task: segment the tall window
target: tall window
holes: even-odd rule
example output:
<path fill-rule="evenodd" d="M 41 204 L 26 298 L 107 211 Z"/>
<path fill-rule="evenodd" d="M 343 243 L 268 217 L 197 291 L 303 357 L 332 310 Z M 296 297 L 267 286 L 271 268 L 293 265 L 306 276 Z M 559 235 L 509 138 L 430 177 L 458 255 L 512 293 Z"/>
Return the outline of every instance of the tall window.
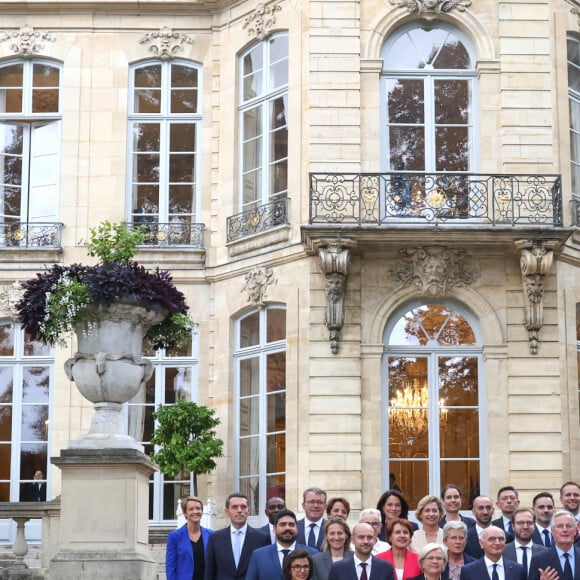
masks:
<path fill-rule="evenodd" d="M 237 489 L 246 494 L 250 499 L 251 515 L 257 515 L 269 496 L 285 497 L 286 444 L 286 310 L 279 306 L 270 306 L 261 310 L 251 312 L 236 322 L 236 343 L 235 354 L 237 415 L 235 440 L 237 445 L 236 458 Z"/>
<path fill-rule="evenodd" d="M 385 124 L 384 139 L 385 143 L 383 165 L 387 171 L 432 172 L 467 172 L 475 170 L 474 107 L 475 66 L 469 43 L 459 32 L 444 24 L 434 27 L 421 27 L 414 25 L 403 28 L 386 42 L 383 48 L 384 68 L 383 73 Z"/>
<path fill-rule="evenodd" d="M 4 226 L 1 230 L 8 231 L 6 226 L 23 222 L 53 222 L 57 220 L 61 130 L 60 97 L 61 71 L 56 63 L 42 61 L 7 62 L 0 67 L 0 156 L 0 223 Z"/>
<path fill-rule="evenodd" d="M 385 335 L 386 344 L 383 362 L 384 388 L 383 422 L 387 447 L 383 469 L 384 476 L 393 472 L 411 505 L 416 505 L 420 498 L 428 494 L 439 495 L 442 488 L 448 483 L 455 483 L 463 489 L 464 502 L 463 509 L 467 509 L 470 500 L 479 495 L 482 448 L 479 419 L 481 350 L 474 330 L 464 313 L 453 307 L 443 304 L 429 303 L 403 309 L 387 327 Z"/>
<path fill-rule="evenodd" d="M 570 121 L 570 142 L 571 150 L 570 154 L 571 164 L 572 192 L 580 198 L 580 39 L 570 36 L 567 38 L 568 78 L 569 111 Z"/>
<path fill-rule="evenodd" d="M 240 166 L 240 207 L 245 211 L 287 194 L 288 150 L 288 39 L 287 33 L 278 33 L 254 46 L 241 56 L 240 73 Z"/>
<path fill-rule="evenodd" d="M 48 470 L 48 448 L 50 416 L 51 393 L 53 382 L 53 359 L 52 350 L 41 342 L 33 341 L 21 331 L 19 325 L 5 321 L 0 323 L 0 501 L 19 501 L 33 500 L 32 491 L 34 476 L 37 471 L 42 471 L 41 481 L 45 483 Z M 48 493 L 45 499 L 51 499 Z"/>
<path fill-rule="evenodd" d="M 154 367 L 154 374 L 145 387 L 128 403 L 128 431 L 130 435 L 143 444 L 147 455 L 151 456 L 154 450 L 153 446 L 150 442 L 155 426 L 152 415 L 159 405 L 167 405 L 174 404 L 180 400 L 198 401 L 198 335 L 194 334 L 192 343 L 178 350 L 172 351 L 155 351 L 146 346 L 143 354 L 152 360 Z M 174 478 L 157 472 L 151 475 L 149 501 L 149 518 L 154 522 L 161 522 L 176 519 L 177 499 L 191 494 L 193 474 L 188 471 L 183 471 Z"/>
<path fill-rule="evenodd" d="M 172 225 L 178 231 L 188 231 L 186 224 L 196 223 L 198 212 L 200 160 L 199 155 L 201 124 L 201 67 L 190 63 L 173 61 L 169 62 L 151 62 L 134 66 L 131 71 L 129 137 L 130 150 L 129 171 L 133 223 L 140 225 L 151 223 L 163 223 Z"/>

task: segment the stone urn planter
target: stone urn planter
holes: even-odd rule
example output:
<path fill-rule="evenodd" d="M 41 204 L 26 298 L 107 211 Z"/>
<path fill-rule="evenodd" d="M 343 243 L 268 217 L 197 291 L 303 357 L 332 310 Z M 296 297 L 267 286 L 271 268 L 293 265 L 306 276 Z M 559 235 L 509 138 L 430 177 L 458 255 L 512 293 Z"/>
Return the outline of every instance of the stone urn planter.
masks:
<path fill-rule="evenodd" d="M 101 449 L 106 448 L 132 448 L 143 452 L 143 447 L 126 433 L 123 405 L 134 397 L 152 376 L 153 367 L 150 361 L 141 357 L 144 337 L 151 326 L 163 320 L 167 313 L 149 310 L 139 305 L 120 302 L 104 307 L 88 307 L 84 316 L 74 327 L 78 343 L 78 352 L 65 363 L 65 371 L 69 379 L 74 382 L 82 395 L 95 405 L 89 432 L 79 439 L 70 441 L 69 448 Z"/>

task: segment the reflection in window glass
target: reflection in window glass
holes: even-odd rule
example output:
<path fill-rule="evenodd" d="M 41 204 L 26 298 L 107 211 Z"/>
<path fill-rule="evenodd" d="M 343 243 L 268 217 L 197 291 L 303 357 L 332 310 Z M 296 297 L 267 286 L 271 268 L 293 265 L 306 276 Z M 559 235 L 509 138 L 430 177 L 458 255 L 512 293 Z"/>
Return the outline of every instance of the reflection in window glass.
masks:
<path fill-rule="evenodd" d="M 285 446 L 286 426 L 286 377 L 285 310 L 279 307 L 269 306 L 237 321 L 236 325 L 240 338 L 240 346 L 234 353 L 236 368 L 236 390 L 238 409 L 236 424 L 236 440 L 238 446 L 236 456 L 237 487 L 250 497 L 251 515 L 257 515 L 269 496 L 285 497 L 286 450 Z M 257 342 L 241 339 L 247 333 L 248 321 L 252 320 L 252 334 Z"/>
<path fill-rule="evenodd" d="M 569 106 L 570 128 L 570 144 L 571 150 L 570 154 L 571 164 L 572 190 L 576 196 L 580 196 L 580 56 L 580 40 L 574 36 L 569 36 L 567 40 L 568 64 L 568 84 Z"/>
<path fill-rule="evenodd" d="M 426 304 L 408 310 L 395 322 L 387 339 L 388 344 L 386 362 L 387 374 L 385 382 L 387 386 L 386 425 L 388 436 L 388 471 L 394 473 L 412 507 L 427 493 L 438 495 L 446 483 L 455 483 L 462 489 L 467 500 L 479 494 L 481 448 L 479 438 L 479 367 L 481 356 L 474 331 L 469 322 L 452 307 L 442 304 Z M 454 354 L 453 349 L 461 349 L 461 353 Z"/>

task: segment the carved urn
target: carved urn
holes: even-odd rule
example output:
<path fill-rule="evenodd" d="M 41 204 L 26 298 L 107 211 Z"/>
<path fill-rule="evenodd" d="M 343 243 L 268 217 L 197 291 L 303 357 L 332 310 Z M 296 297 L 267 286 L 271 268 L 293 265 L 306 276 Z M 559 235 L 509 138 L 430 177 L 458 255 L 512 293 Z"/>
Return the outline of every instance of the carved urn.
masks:
<path fill-rule="evenodd" d="M 144 337 L 150 327 L 162 321 L 167 313 L 148 310 L 140 305 L 119 302 L 106 307 L 88 307 L 85 315 L 75 326 L 79 352 L 65 363 L 65 371 L 69 379 L 74 381 L 81 394 L 95 405 L 89 432 L 78 439 L 69 442 L 69 448 L 131 448 L 143 451 L 143 447 L 127 434 L 122 405 L 132 399 L 152 376 L 153 368 L 150 361 L 141 357 Z"/>

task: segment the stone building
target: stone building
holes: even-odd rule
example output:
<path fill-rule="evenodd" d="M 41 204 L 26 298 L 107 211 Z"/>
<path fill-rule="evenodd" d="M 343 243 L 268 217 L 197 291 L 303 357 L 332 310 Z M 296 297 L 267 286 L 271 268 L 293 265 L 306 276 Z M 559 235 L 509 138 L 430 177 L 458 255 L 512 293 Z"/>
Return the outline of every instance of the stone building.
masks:
<path fill-rule="evenodd" d="M 300 509 L 301 491 L 312 484 L 348 498 L 355 510 L 375 505 L 392 472 L 411 503 L 453 481 L 464 489 L 466 510 L 470 497 L 512 483 L 527 503 L 538 490 L 556 491 L 564 480 L 580 478 L 578 360 L 580 285 L 580 211 L 580 51 L 578 5 L 575 1 L 451 0 L 191 0 L 19 2 L 0 3 L 0 121 L 3 132 L 0 220 L 0 283 L 2 287 L 2 348 L 0 354 L 0 501 L 21 500 L 37 469 L 45 472 L 49 499 L 60 494 L 60 472 L 49 460 L 88 427 L 91 409 L 64 375 L 63 364 L 75 346 L 51 350 L 23 336 L 12 316 L 18 283 L 51 264 L 85 260 L 82 238 L 103 219 L 145 226 L 149 236 L 138 257 L 142 264 L 170 269 L 200 327 L 189 350 L 154 355 L 156 372 L 146 391 L 127 407 L 127 428 L 149 451 L 154 406 L 187 397 L 217 409 L 225 452 L 216 472 L 200 479 L 199 496 L 221 502 L 232 489 L 248 493 L 256 522 L 268 495 L 285 495 L 289 507 Z M 190 473 L 174 480 L 156 474 L 151 482 L 150 519 L 153 527 L 173 522 L 177 498 L 190 492 Z M 0 529 L 2 541 L 12 534 L 8 521 Z"/>

